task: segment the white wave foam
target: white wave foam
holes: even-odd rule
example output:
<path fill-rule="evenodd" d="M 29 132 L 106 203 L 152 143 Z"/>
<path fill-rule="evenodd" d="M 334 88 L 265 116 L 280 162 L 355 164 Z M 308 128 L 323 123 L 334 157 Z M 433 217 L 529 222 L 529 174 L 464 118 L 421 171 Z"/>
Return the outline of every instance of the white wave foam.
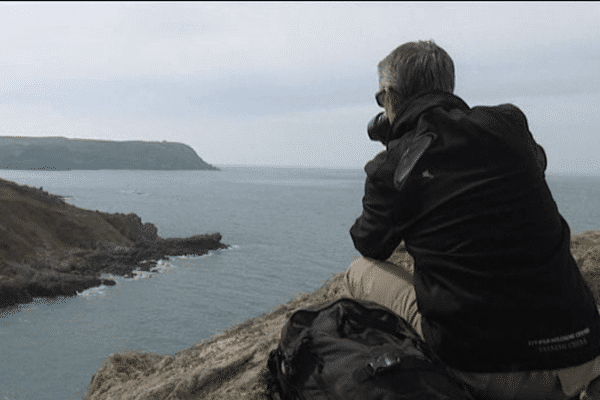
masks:
<path fill-rule="evenodd" d="M 86 297 L 96 297 L 105 295 L 105 290 L 107 286 L 103 285 L 87 289 L 81 292 L 77 292 L 78 297 L 79 296 Z"/>
<path fill-rule="evenodd" d="M 173 259 L 192 260 L 210 256 L 211 256 L 213 252 L 212 250 L 207 253 L 208 254 L 198 255 L 188 255 L 172 256 L 168 256 L 169 259 Z"/>
<path fill-rule="evenodd" d="M 137 269 L 133 271 L 132 270 L 133 278 L 131 279 L 136 280 L 149 278 L 151 277 L 153 273 L 148 271 L 141 271 L 138 269 Z"/>
<path fill-rule="evenodd" d="M 175 268 L 177 266 L 164 260 L 159 260 L 154 267 L 150 269 L 151 270 L 149 271 L 162 273 Z"/>
<path fill-rule="evenodd" d="M 115 275 L 108 273 L 102 273 L 100 276 L 101 279 L 108 279 L 117 281 L 118 280 L 122 279 L 122 277 L 117 275 Z"/>
<path fill-rule="evenodd" d="M 151 268 L 149 272 L 147 271 L 141 271 L 139 266 L 131 272 L 135 276 L 131 279 L 141 279 L 150 277 L 152 273 L 156 272 L 163 273 L 169 270 L 176 268 L 176 265 L 164 260 L 157 261 L 155 266 Z M 106 279 L 110 279 L 115 281 L 119 281 L 125 279 L 129 279 L 122 276 L 109 274 L 101 274 L 99 278 Z M 141 262 L 143 264 L 147 262 Z"/>
<path fill-rule="evenodd" d="M 241 247 L 238 245 L 231 245 L 229 249 L 212 250 L 205 254 L 200 256 L 192 255 L 170 256 L 166 259 L 156 261 L 156 265 L 148 271 L 143 271 L 138 267 L 132 271 L 134 281 L 135 280 L 144 279 L 152 277 L 153 273 L 164 273 L 177 268 L 176 264 L 169 262 L 169 260 L 174 259 L 191 260 L 206 257 L 211 257 L 216 251 L 227 250 L 236 250 Z M 99 276 L 103 279 L 109 279 L 119 281 L 123 279 L 128 279 L 121 276 L 110 274 L 102 274 Z M 94 289 L 106 288 L 105 284 L 98 287 L 89 289 L 88 289 L 83 292 L 78 294 L 86 296 L 87 295 L 92 295 Z M 143 264 L 149 262 L 149 260 L 141 262 Z M 99 292 L 103 294 L 103 290 Z"/>
<path fill-rule="evenodd" d="M 238 245 L 230 245 L 230 248 L 226 249 L 209 250 L 206 254 L 200 255 L 187 255 L 171 256 L 167 256 L 169 260 L 173 259 L 192 260 L 211 256 L 217 252 L 225 250 L 231 250 L 238 249 L 241 247 Z"/>
<path fill-rule="evenodd" d="M 133 279 L 136 280 L 142 279 L 149 278 L 155 273 L 164 273 L 176 268 L 177 266 L 167 261 L 163 260 L 158 260 L 155 266 L 150 269 L 150 271 L 141 271 L 139 267 L 132 271 L 133 275 L 134 275 Z"/>

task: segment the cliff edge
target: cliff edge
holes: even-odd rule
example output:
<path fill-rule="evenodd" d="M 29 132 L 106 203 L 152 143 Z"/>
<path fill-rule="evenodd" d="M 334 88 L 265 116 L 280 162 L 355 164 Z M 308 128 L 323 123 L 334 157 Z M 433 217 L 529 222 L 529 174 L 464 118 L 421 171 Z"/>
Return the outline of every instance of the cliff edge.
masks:
<path fill-rule="evenodd" d="M 112 141 L 77 139 L 69 139 L 62 137 L 0 137 L 0 168 L 21 170 L 25 169 L 38 170 L 87 170 L 110 169 L 155 170 L 217 170 L 219 169 L 203 161 L 191 147 L 182 143 L 162 142 L 126 141 Z"/>
<path fill-rule="evenodd" d="M 274 309 L 241 324 L 235 325 L 189 348 L 173 355 L 163 356 L 145 352 L 120 352 L 109 355 L 104 363 L 92 377 L 85 400 L 129 399 L 143 400 L 158 399 L 173 400 L 178 399 L 229 400 L 267 400 L 267 373 L 266 364 L 269 352 L 279 341 L 282 327 L 295 310 L 315 304 L 328 302 L 348 295 L 343 284 L 343 273 L 338 273 L 329 277 L 318 290 L 310 293 L 302 293 Z M 579 267 L 593 292 L 597 303 L 600 304 L 600 231 L 591 231 L 572 237 L 571 249 Z M 391 262 L 409 267 L 413 265 L 412 258 L 401 244 L 390 258 Z"/>

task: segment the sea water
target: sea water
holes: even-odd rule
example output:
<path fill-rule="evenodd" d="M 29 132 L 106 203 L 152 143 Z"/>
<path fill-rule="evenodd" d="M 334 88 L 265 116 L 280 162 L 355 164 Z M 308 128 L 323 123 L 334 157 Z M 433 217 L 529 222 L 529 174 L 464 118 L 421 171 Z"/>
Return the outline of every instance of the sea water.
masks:
<path fill-rule="evenodd" d="M 231 245 L 230 249 L 214 251 L 200 257 L 191 256 L 171 257 L 156 264 L 157 273 L 139 272 L 134 279 L 115 278 L 117 286 L 92 288 L 74 297 L 64 297 L 51 301 L 42 298 L 0 314 L 0 399 L 79 399 L 94 373 L 109 354 L 126 349 L 145 350 L 164 355 L 184 350 L 223 329 L 269 310 L 299 292 L 315 290 L 331 273 L 343 271 L 358 254 L 353 247 L 348 230 L 361 211 L 365 173 L 361 170 L 222 166 L 220 171 L 0 171 L 0 177 L 67 197 L 68 202 L 82 208 L 113 213 L 136 213 L 145 222 L 154 222 L 161 237 L 186 237 L 203 233 L 222 232 L 222 242 Z M 600 177 L 546 176 L 560 211 L 570 225 L 573 234 L 600 229 Z"/>

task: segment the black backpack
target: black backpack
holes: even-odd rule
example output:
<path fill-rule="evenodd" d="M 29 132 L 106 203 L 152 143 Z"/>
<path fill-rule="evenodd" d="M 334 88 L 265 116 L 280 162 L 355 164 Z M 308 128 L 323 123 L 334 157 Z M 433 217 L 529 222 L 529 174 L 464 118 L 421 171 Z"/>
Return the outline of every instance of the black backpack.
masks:
<path fill-rule="evenodd" d="M 279 346 L 270 352 L 268 362 L 269 373 L 268 390 L 271 399 L 294 400 L 340 400 L 461 399 L 472 399 L 463 387 L 449 375 L 443 364 L 405 320 L 385 307 L 373 302 L 345 298 L 325 304 L 310 307 L 294 312 L 283 328 Z"/>

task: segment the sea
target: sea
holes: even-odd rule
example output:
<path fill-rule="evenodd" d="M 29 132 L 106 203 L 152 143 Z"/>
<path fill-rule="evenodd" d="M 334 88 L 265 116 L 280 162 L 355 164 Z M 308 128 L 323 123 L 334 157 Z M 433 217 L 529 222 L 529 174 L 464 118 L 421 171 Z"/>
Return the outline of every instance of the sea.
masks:
<path fill-rule="evenodd" d="M 35 187 L 65 197 L 67 202 L 81 208 L 112 213 L 134 213 L 157 226 L 159 235 L 166 238 L 220 232 L 223 242 L 232 247 L 202 256 L 178 256 L 159 262 L 157 273 L 140 272 L 132 279 L 114 277 L 118 285 L 108 287 L 102 286 L 86 290 L 74 297 L 61 297 L 50 300 L 37 298 L 31 303 L 0 312 L 0 399 L 60 400 L 81 399 L 94 373 L 111 353 L 126 350 L 140 350 L 165 355 L 182 351 L 222 330 L 272 309 L 299 293 L 314 291 L 333 273 L 343 272 L 357 255 L 348 231 L 361 212 L 365 174 L 362 169 L 334 169 L 238 166 L 223 166 L 220 171 L 160 171 L 112 170 L 32 171 L 0 170 L 0 178 Z M 547 175 L 546 179 L 560 211 L 568 222 L 573 235 L 600 228 L 600 176 Z"/>

